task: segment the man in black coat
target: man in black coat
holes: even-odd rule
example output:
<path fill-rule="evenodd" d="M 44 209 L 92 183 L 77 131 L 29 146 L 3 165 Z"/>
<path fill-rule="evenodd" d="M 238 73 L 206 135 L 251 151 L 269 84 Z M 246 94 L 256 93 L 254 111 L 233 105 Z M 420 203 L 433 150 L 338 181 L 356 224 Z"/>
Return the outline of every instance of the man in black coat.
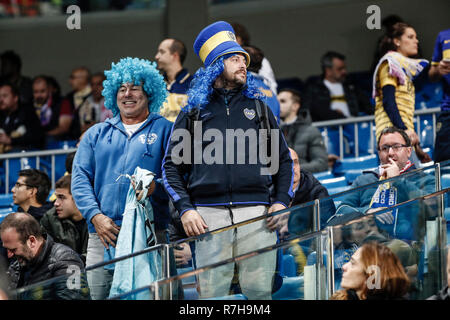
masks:
<path fill-rule="evenodd" d="M 42 148 L 44 144 L 44 133 L 41 127 L 39 119 L 31 106 L 22 103 L 19 99 L 19 92 L 11 83 L 0 83 L 0 153 L 7 152 L 20 152 L 21 150 L 38 149 Z"/>
<path fill-rule="evenodd" d="M 345 60 L 345 56 L 339 53 L 330 51 L 324 54 L 321 59 L 322 75 L 308 80 L 303 97 L 303 108 L 310 110 L 313 122 L 338 119 L 343 119 L 349 117 L 356 117 L 361 112 L 368 114 L 373 114 L 374 110 L 370 103 L 369 97 L 353 84 L 347 81 L 347 70 Z"/>
<path fill-rule="evenodd" d="M 280 233 L 283 237 L 287 237 L 287 232 L 291 235 L 300 235 L 313 230 L 313 225 L 314 205 L 298 206 L 302 204 L 313 201 L 316 199 L 321 199 L 329 197 L 327 189 L 309 172 L 301 168 L 298 160 L 298 156 L 294 150 L 290 148 L 291 156 L 294 163 L 294 196 L 290 206 L 292 210 L 288 213 L 281 215 L 285 215 L 285 219 L 280 219 L 280 228 Z M 321 228 L 325 227 L 327 220 L 334 214 L 336 210 L 333 199 L 332 198 L 321 201 L 320 206 L 320 226 Z M 291 207 L 299 206 L 298 208 L 293 208 Z M 285 227 L 281 227 L 282 223 Z"/>
<path fill-rule="evenodd" d="M 17 299 L 31 299 L 35 300 L 60 299 L 90 299 L 89 289 L 86 280 L 83 263 L 77 253 L 63 244 L 55 243 L 51 237 L 42 233 L 39 223 L 29 213 L 12 213 L 3 220 L 0 226 L 0 235 L 4 246 L 8 252 L 8 256 L 16 259 L 9 266 L 9 273 L 11 280 L 11 290 L 27 286 L 33 286 L 24 291 L 17 294 Z M 40 285 L 33 285 L 43 281 L 47 281 Z"/>

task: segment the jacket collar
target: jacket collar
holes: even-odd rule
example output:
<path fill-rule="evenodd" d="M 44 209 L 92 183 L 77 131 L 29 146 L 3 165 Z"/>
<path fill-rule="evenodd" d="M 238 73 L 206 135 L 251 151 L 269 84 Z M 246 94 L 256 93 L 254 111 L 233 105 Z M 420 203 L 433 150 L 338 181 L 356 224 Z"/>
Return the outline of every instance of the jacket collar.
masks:
<path fill-rule="evenodd" d="M 120 116 L 119 112 L 115 117 L 105 120 L 106 123 L 108 123 L 113 126 L 116 127 L 122 131 L 123 131 L 127 136 L 126 131 Z M 158 114 L 151 112 L 144 123 L 135 133 L 135 134 L 142 130 L 144 128 L 150 123 L 157 119 L 161 118 L 162 116 Z"/>
<path fill-rule="evenodd" d="M 46 259 L 50 252 L 54 244 L 54 241 L 52 237 L 48 234 L 44 234 L 43 237 L 44 237 L 44 241 L 41 248 L 37 258 L 35 258 L 27 268 L 29 270 L 35 269 L 39 267 Z"/>

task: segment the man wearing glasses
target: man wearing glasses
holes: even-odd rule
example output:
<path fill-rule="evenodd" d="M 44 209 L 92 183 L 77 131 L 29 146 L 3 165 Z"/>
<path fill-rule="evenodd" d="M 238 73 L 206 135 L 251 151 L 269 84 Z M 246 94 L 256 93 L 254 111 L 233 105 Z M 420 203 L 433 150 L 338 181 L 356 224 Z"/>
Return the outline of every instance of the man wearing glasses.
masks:
<path fill-rule="evenodd" d="M 412 151 L 411 142 L 405 131 L 394 127 L 388 127 L 383 130 L 378 141 L 378 154 L 381 165 L 375 170 L 364 171 L 352 184 L 352 189 L 370 184 L 374 185 L 346 194 L 337 210 L 336 214 L 344 214 L 357 211 L 367 214 L 390 207 L 395 205 L 436 191 L 434 176 L 419 172 L 415 174 L 405 174 L 417 168 L 409 160 Z M 378 226 L 392 236 L 400 239 L 411 240 L 421 240 L 424 234 L 426 220 L 432 214 L 433 210 L 422 203 L 415 204 L 376 215 Z M 406 176 L 377 184 L 373 183 L 397 177 L 404 174 Z"/>
<path fill-rule="evenodd" d="M 51 186 L 50 180 L 46 173 L 36 169 L 27 169 L 19 171 L 19 177 L 12 190 L 14 204 L 19 205 L 18 212 L 26 212 L 33 216 L 39 222 L 42 217 L 53 205 L 49 202 L 46 201 L 49 194 Z"/>

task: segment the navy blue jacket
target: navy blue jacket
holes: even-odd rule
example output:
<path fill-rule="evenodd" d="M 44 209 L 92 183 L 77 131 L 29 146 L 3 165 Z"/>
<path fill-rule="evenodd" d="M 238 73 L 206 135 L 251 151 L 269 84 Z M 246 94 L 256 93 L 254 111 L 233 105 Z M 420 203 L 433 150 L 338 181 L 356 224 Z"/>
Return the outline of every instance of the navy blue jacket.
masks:
<path fill-rule="evenodd" d="M 257 150 L 262 143 L 258 136 L 260 127 L 255 101 L 243 95 L 242 88 L 236 92 L 226 93 L 220 89 L 215 89 L 210 97 L 210 103 L 200 110 L 199 121 L 194 130 L 194 143 L 190 143 L 190 134 L 187 140 L 177 135 L 183 132 L 188 133 L 187 127 L 191 122 L 186 111 L 181 111 L 174 124 L 170 140 L 163 163 L 163 174 L 164 186 L 180 215 L 197 206 L 213 206 L 257 204 L 271 204 L 269 187 L 273 181 L 275 191 L 273 203 L 278 202 L 288 206 L 293 196 L 292 188 L 293 182 L 293 164 L 288 147 L 272 113 L 268 107 L 269 119 L 273 133 L 278 132 L 278 140 L 274 140 L 279 156 L 279 170 L 273 175 L 261 175 L 261 169 L 267 167 L 263 165 L 257 151 L 257 161 L 253 162 L 254 157 L 250 156 L 252 149 Z M 227 149 L 227 135 L 234 130 L 242 130 L 241 133 L 255 134 L 256 140 L 246 137 L 244 151 L 239 150 L 236 137 L 232 145 L 234 153 Z M 190 160 L 184 161 L 180 164 L 178 155 L 183 156 L 188 150 L 181 151 L 179 142 L 191 150 Z M 204 136 L 205 132 L 213 136 L 213 139 Z M 198 137 L 203 137 L 203 141 L 198 140 L 200 144 L 196 142 Z M 215 161 L 208 161 L 215 157 Z M 205 155 L 210 155 L 209 160 Z M 243 161 L 238 161 L 241 156 Z"/>

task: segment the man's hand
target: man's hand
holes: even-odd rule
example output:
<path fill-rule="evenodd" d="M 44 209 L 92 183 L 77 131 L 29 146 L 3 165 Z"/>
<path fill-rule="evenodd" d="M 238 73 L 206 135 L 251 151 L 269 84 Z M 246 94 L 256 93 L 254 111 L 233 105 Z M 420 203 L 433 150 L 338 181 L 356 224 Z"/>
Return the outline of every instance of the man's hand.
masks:
<path fill-rule="evenodd" d="M 450 74 L 450 61 L 448 60 L 442 60 L 439 62 L 438 69 L 439 73 L 443 76 Z"/>
<path fill-rule="evenodd" d="M 105 248 L 109 248 L 108 243 L 115 248 L 115 243 L 120 230 L 120 227 L 115 224 L 112 219 L 101 213 L 94 216 L 91 220 L 100 239 Z"/>
<path fill-rule="evenodd" d="M 181 217 L 181 222 L 182 220 L 183 227 L 188 237 L 195 236 L 205 233 L 208 227 L 203 219 L 199 213 L 195 210 L 187 210 Z"/>
<path fill-rule="evenodd" d="M 174 254 L 177 267 L 178 266 L 187 265 L 192 258 L 192 255 L 190 247 L 188 243 L 182 243 L 178 246 L 182 248 L 181 250 L 175 248 L 174 250 Z"/>
<path fill-rule="evenodd" d="M 142 198 L 143 194 L 142 189 L 140 190 L 136 190 L 136 185 L 134 181 L 135 180 L 131 180 L 131 182 L 132 186 L 136 193 L 136 198 L 139 202 Z M 149 187 L 148 188 L 147 197 L 149 197 L 155 190 L 156 185 L 154 180 L 153 179 Z"/>
<path fill-rule="evenodd" d="M 400 170 L 396 163 L 391 159 L 393 158 L 389 158 L 389 162 L 390 163 L 381 165 L 381 167 L 383 170 L 381 176 L 387 179 L 398 176 L 400 174 Z"/>
<path fill-rule="evenodd" d="M 4 133 L 0 133 L 0 144 L 10 145 L 11 143 L 11 139 L 8 135 Z"/>
<path fill-rule="evenodd" d="M 271 216 L 266 219 L 267 224 L 267 228 L 272 231 L 283 228 L 283 226 L 287 224 L 288 219 L 290 212 L 285 213 Z M 283 205 L 279 203 L 274 203 L 268 210 L 268 214 L 269 214 L 282 210 L 287 208 Z"/>

